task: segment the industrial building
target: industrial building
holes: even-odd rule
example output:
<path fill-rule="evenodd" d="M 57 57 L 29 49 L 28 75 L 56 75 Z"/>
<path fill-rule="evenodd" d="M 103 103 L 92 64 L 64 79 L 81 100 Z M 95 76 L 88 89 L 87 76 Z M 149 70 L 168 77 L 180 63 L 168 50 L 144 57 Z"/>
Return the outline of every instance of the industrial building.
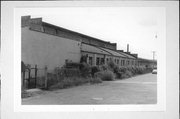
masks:
<path fill-rule="evenodd" d="M 117 49 L 117 44 L 108 42 L 102 40 L 69 30 L 64 28 L 47 23 L 41 20 L 43 18 L 32 18 L 29 16 L 22 16 L 21 23 L 21 32 L 22 40 L 21 38 L 22 54 L 22 60 L 25 64 L 38 65 L 38 67 L 42 67 L 46 66 L 50 69 L 54 69 L 55 67 L 59 67 L 63 66 L 67 62 L 75 62 L 79 63 L 82 56 L 86 56 L 86 63 L 93 66 L 101 65 L 106 64 L 110 61 L 114 61 L 118 65 L 122 67 L 135 67 L 137 66 L 152 67 L 156 61 L 143 59 L 138 58 L 138 54 L 133 54 L 128 51 L 129 45 L 127 47 L 127 52 L 122 51 Z"/>

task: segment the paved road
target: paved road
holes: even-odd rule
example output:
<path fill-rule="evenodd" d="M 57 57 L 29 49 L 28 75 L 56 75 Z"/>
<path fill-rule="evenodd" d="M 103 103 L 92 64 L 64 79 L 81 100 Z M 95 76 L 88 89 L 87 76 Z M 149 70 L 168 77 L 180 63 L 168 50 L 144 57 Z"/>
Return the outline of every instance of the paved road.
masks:
<path fill-rule="evenodd" d="M 64 89 L 53 91 L 45 91 L 41 94 L 37 96 L 28 98 L 27 99 L 23 99 L 22 104 L 29 105 L 33 104 L 34 105 L 48 105 L 69 104 L 119 104 L 155 104 L 157 101 L 157 75 L 155 74 L 144 74 L 146 75 L 141 75 L 131 78 L 123 80 L 110 81 L 106 81 L 102 82 L 104 83 L 91 85 L 89 84 L 81 86 L 69 88 L 70 89 Z"/>

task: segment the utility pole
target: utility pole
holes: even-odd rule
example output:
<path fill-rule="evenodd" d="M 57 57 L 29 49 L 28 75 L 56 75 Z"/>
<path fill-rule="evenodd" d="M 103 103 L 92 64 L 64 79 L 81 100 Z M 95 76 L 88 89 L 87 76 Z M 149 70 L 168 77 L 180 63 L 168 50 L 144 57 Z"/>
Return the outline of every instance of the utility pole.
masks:
<path fill-rule="evenodd" d="M 155 63 L 155 53 L 157 52 L 153 51 L 152 50 L 153 56 L 153 70 L 155 67 L 154 68 Z"/>
<path fill-rule="evenodd" d="M 153 51 L 152 50 L 153 56 L 153 62 L 155 59 L 155 53 L 157 52 Z"/>
<path fill-rule="evenodd" d="M 153 55 L 153 68 L 156 68 L 154 67 L 155 63 L 155 55 L 156 51 L 152 51 Z M 155 36 L 155 40 L 157 40 L 157 36 L 158 37 L 156 32 Z"/>

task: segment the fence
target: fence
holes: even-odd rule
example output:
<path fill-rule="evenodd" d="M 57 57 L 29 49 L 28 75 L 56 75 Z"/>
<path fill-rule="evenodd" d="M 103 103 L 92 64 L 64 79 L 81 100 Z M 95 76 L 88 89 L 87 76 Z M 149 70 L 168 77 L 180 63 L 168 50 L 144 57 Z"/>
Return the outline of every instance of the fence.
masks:
<path fill-rule="evenodd" d="M 22 88 L 25 89 L 40 88 L 47 88 L 47 67 L 41 68 L 36 65 L 32 66 L 34 65 L 28 65 L 30 64 L 25 65 L 25 63 L 23 67 L 22 65 L 21 77 L 22 75 Z"/>

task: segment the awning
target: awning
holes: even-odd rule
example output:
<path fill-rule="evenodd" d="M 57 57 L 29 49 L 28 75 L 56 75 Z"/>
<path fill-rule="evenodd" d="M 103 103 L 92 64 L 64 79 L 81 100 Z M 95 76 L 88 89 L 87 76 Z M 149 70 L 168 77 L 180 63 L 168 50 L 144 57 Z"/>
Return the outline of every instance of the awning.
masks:
<path fill-rule="evenodd" d="M 126 56 L 117 52 L 116 51 L 105 48 L 101 48 L 103 47 L 99 48 L 109 53 L 114 56 L 121 57 L 127 58 L 126 57 Z"/>
<path fill-rule="evenodd" d="M 107 55 L 111 55 L 111 54 L 95 46 L 90 45 L 82 43 L 81 47 L 81 51 L 93 53 L 95 53 Z"/>
<path fill-rule="evenodd" d="M 126 53 L 118 51 L 112 50 L 106 48 L 100 47 L 95 46 L 82 43 L 81 46 L 81 51 L 93 53 L 101 54 L 108 55 L 112 55 L 113 56 L 127 58 L 136 59 L 136 58 Z"/>
<path fill-rule="evenodd" d="M 126 53 L 118 51 L 118 53 L 122 53 L 121 54 L 126 56 L 127 57 L 132 59 L 136 59 L 136 58 Z"/>

